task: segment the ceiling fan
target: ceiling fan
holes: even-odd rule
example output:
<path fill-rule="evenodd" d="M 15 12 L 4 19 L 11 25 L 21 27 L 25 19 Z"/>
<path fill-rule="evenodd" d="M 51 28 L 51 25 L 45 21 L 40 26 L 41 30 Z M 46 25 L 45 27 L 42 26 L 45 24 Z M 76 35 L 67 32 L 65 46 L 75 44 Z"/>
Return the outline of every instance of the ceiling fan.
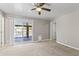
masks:
<path fill-rule="evenodd" d="M 41 11 L 44 10 L 50 12 L 51 10 L 51 9 L 43 7 L 46 3 L 34 3 L 34 6 L 37 7 L 30 10 L 36 10 L 37 11 L 39 15 L 41 15 Z"/>

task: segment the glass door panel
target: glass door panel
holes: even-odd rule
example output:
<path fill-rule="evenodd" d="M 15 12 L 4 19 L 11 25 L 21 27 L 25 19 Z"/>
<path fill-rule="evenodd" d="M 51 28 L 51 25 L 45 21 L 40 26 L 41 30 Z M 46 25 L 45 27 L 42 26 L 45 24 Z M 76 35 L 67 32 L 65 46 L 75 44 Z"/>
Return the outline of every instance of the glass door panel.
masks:
<path fill-rule="evenodd" d="M 27 21 L 26 24 L 21 23 L 23 24 L 15 24 L 14 30 L 15 28 L 14 33 L 15 40 L 16 44 L 18 41 L 19 43 L 22 42 L 28 41 L 32 41 L 32 25 L 27 24 Z"/>

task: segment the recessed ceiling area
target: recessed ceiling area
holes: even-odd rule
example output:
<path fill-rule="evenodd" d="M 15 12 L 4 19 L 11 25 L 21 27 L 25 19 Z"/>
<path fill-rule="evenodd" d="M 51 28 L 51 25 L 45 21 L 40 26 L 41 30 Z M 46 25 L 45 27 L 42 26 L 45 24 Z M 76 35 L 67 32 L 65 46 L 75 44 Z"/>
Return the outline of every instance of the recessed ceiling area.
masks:
<path fill-rule="evenodd" d="M 35 7 L 33 3 L 0 3 L 0 10 L 4 11 L 6 14 L 18 15 L 19 16 L 29 17 L 43 19 L 50 20 L 54 18 L 55 17 L 56 17 L 69 13 L 73 12 L 77 10 L 79 10 L 79 4 L 77 3 L 48 3 L 45 5 L 43 6 L 51 9 L 51 12 L 43 11 L 42 11 L 41 15 L 38 15 L 37 11 L 31 11 L 31 9 Z"/>

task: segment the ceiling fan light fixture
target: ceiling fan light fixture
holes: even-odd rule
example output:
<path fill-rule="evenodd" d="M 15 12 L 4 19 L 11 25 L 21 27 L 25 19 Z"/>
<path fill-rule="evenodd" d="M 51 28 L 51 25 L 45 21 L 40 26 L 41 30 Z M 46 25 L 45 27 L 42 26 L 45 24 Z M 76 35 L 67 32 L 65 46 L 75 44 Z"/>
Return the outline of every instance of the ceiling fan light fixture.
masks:
<path fill-rule="evenodd" d="M 44 3 L 37 3 L 35 4 L 34 4 L 36 8 L 30 9 L 33 10 L 37 11 L 40 16 L 41 14 L 41 13 L 43 10 L 46 11 L 50 12 L 52 10 L 50 9 L 42 6 L 46 4 Z"/>
<path fill-rule="evenodd" d="M 43 9 L 39 8 L 36 8 L 36 11 L 41 11 Z"/>

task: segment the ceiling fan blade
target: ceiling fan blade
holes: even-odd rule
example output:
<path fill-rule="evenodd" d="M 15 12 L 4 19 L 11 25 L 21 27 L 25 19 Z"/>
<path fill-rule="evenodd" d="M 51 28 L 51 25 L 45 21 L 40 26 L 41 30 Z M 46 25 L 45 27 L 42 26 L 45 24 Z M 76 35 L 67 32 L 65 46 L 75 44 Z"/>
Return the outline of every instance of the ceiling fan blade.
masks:
<path fill-rule="evenodd" d="M 51 9 L 46 8 L 42 8 L 42 10 L 51 11 Z"/>
<path fill-rule="evenodd" d="M 41 12 L 38 12 L 39 15 L 41 15 Z"/>
<path fill-rule="evenodd" d="M 39 6 L 42 6 L 46 3 L 39 3 Z"/>
<path fill-rule="evenodd" d="M 36 10 L 36 8 L 32 8 L 34 9 L 30 9 L 32 10 Z"/>
<path fill-rule="evenodd" d="M 42 7 L 45 3 L 35 3 L 33 4 L 37 7 Z"/>

